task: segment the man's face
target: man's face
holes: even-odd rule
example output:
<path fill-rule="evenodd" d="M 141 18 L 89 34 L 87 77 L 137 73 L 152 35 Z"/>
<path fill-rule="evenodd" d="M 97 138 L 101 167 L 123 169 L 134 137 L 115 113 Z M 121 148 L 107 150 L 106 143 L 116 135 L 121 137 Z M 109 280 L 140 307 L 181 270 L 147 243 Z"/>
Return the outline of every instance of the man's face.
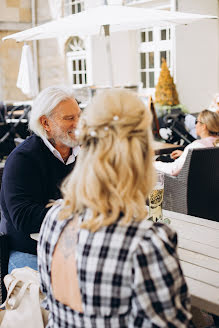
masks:
<path fill-rule="evenodd" d="M 48 135 L 48 139 L 52 141 L 50 142 L 56 145 L 57 144 L 64 145 L 69 147 L 73 147 L 78 144 L 75 139 L 75 134 L 74 134 L 78 121 L 80 114 L 80 109 L 76 101 L 72 99 L 68 99 L 59 103 L 53 110 L 51 114 L 47 119 L 47 126 L 46 130 Z"/>

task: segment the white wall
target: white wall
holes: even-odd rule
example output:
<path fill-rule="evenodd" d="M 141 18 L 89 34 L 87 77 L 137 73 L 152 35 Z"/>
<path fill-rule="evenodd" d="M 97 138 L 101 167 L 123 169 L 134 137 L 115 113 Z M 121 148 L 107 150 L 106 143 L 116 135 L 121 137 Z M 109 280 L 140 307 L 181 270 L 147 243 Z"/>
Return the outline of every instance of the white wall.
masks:
<path fill-rule="evenodd" d="M 187 26 L 180 26 L 176 27 L 176 52 L 175 56 L 176 60 L 176 80 L 177 90 L 179 94 L 180 102 L 185 105 L 192 112 L 199 112 L 204 108 L 208 107 L 214 94 L 219 91 L 219 68 L 218 57 L 219 53 L 218 44 L 219 39 L 218 34 L 218 20 L 207 20 L 191 24 Z M 178 0 L 178 11 L 187 12 L 214 15 L 218 15 L 218 0 Z"/>
<path fill-rule="evenodd" d="M 117 33 L 113 33 L 111 36 L 111 47 L 114 85 L 117 86 L 132 85 L 136 85 L 138 82 L 138 72 L 137 67 L 138 67 L 137 36 L 136 32 L 121 32 Z M 92 56 L 93 78 L 93 85 L 109 85 L 110 83 L 109 63 L 108 63 L 106 50 L 104 36 L 102 38 L 98 37 L 93 37 L 92 50 Z"/>

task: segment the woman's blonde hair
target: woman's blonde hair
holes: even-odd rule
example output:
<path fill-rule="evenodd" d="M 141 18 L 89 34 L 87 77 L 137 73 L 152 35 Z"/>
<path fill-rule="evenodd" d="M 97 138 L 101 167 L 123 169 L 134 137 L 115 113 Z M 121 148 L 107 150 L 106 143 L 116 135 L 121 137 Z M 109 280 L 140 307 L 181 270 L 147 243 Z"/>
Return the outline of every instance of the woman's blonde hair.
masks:
<path fill-rule="evenodd" d="M 217 112 L 213 112 L 206 109 L 199 114 L 199 118 L 202 123 L 205 124 L 208 131 L 208 134 L 211 136 L 219 136 L 219 115 Z M 218 137 L 214 143 L 216 145 L 217 145 L 219 141 L 219 139 Z"/>
<path fill-rule="evenodd" d="M 136 220 L 142 220 L 146 215 L 145 201 L 153 186 L 154 177 L 153 160 L 153 152 L 151 140 L 151 115 L 143 103 L 137 95 L 132 92 L 121 89 L 110 89 L 94 97 L 92 102 L 81 116 L 77 133 L 79 142 L 82 146 L 74 169 L 70 175 L 66 178 L 61 188 L 64 199 L 64 205 L 60 214 L 60 219 L 64 219 L 74 213 L 82 213 L 86 207 L 92 210 L 92 217 L 82 223 L 81 227 L 94 231 L 104 226 L 109 225 L 116 221 L 122 212 L 122 223 L 127 223 L 134 218 Z"/>

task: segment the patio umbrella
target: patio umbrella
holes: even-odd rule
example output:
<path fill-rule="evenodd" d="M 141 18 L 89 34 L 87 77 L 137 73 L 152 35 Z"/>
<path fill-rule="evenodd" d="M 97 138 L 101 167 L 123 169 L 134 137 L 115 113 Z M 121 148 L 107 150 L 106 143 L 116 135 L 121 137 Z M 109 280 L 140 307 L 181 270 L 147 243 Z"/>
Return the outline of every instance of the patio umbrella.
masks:
<path fill-rule="evenodd" d="M 96 35 L 100 33 L 101 29 L 104 31 L 106 38 L 106 44 L 109 64 L 111 60 L 109 36 L 111 32 L 134 30 L 155 26 L 156 25 L 161 26 L 165 26 L 169 24 L 187 24 L 204 19 L 210 19 L 218 17 L 204 15 L 158 10 L 126 6 L 112 5 L 104 5 L 102 6 L 94 7 L 82 12 L 65 17 L 33 28 L 4 37 L 3 40 L 14 39 L 19 42 L 23 41 L 47 39 L 63 36 L 67 37 L 73 35 L 77 36 L 86 35 Z M 110 64 L 111 76 L 112 81 L 112 67 Z"/>
<path fill-rule="evenodd" d="M 52 21 L 33 28 L 4 37 L 3 40 L 10 39 L 14 39 L 19 42 L 24 41 L 46 39 L 60 36 L 81 35 L 94 35 L 99 33 L 102 26 L 110 26 L 110 32 L 124 31 L 133 30 L 150 27 L 157 25 L 161 26 L 169 24 L 187 24 L 204 19 L 215 18 L 218 18 L 214 16 L 167 11 L 125 6 L 111 5 L 105 5 L 89 9 L 85 11 Z"/>
<path fill-rule="evenodd" d="M 32 54 L 30 46 L 25 44 L 22 49 L 21 59 L 18 76 L 17 82 L 16 86 L 21 89 L 21 90 L 27 97 L 31 98 L 35 97 L 38 93 L 38 88 L 37 77 L 36 72 L 34 68 Z"/>

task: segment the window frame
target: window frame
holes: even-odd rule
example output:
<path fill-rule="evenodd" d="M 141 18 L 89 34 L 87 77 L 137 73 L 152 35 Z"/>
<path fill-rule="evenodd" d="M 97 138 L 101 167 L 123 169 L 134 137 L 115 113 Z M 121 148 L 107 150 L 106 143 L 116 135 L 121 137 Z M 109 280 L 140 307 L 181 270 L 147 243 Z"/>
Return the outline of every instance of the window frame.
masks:
<path fill-rule="evenodd" d="M 80 12 L 85 10 L 85 0 L 65 0 L 64 5 L 64 15 L 67 16 L 67 15 L 76 14 Z M 72 12 L 72 8 L 74 4 L 76 11 L 74 12 Z M 81 10 L 77 10 L 79 9 L 79 4 L 81 8 Z"/>
<path fill-rule="evenodd" d="M 160 60 L 161 62 L 160 53 L 163 51 L 167 51 L 167 64 L 170 70 L 171 75 L 173 76 L 173 48 L 174 30 L 172 26 L 161 26 L 157 27 L 150 28 L 144 29 L 139 30 L 139 81 L 142 86 L 141 91 L 147 95 L 154 95 L 155 91 L 156 85 L 158 81 L 161 69 Z M 149 66 L 144 69 L 141 68 L 141 54 L 144 53 L 146 54 L 151 52 L 154 53 L 154 68 L 149 68 Z M 153 41 L 146 42 L 142 42 L 141 35 L 144 31 L 148 32 L 153 30 Z M 170 37 L 166 40 L 161 40 L 161 31 L 165 29 L 169 29 Z M 154 72 L 154 87 L 149 87 L 149 76 L 150 72 Z M 146 72 L 146 88 L 144 88 L 141 76 L 142 72 Z"/>
<path fill-rule="evenodd" d="M 81 50 L 81 51 L 70 51 L 66 53 L 67 60 L 68 74 L 70 82 L 73 87 L 83 87 L 88 85 L 87 72 L 87 55 L 85 50 Z M 73 69 L 73 62 L 75 62 L 76 66 L 76 70 Z M 79 69 L 79 61 L 81 61 L 82 69 Z M 76 78 L 76 84 L 75 82 L 74 75 Z M 85 63 L 85 68 L 84 66 Z M 80 77 L 81 74 L 81 78 Z"/>

